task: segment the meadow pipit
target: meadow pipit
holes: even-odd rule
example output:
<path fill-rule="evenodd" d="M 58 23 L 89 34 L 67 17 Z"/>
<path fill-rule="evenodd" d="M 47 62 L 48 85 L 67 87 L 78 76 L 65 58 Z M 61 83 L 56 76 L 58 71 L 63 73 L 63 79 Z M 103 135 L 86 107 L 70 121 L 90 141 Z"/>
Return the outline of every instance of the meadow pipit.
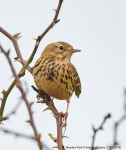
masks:
<path fill-rule="evenodd" d="M 38 89 L 43 91 L 47 94 L 54 97 L 55 98 L 61 100 L 66 100 L 67 102 L 67 109 L 64 117 L 67 118 L 68 110 L 69 105 L 71 96 L 73 96 L 72 95 L 74 91 L 76 95 L 78 98 L 81 92 L 81 86 L 80 79 L 76 70 L 76 69 L 70 61 L 70 59 L 73 53 L 75 52 L 79 52 L 80 50 L 73 49 L 73 48 L 70 44 L 63 42 L 55 42 L 57 43 L 52 43 L 46 46 L 40 57 L 36 62 L 33 68 L 33 74 L 34 80 Z M 66 119 L 65 118 L 65 123 L 66 123 Z"/>

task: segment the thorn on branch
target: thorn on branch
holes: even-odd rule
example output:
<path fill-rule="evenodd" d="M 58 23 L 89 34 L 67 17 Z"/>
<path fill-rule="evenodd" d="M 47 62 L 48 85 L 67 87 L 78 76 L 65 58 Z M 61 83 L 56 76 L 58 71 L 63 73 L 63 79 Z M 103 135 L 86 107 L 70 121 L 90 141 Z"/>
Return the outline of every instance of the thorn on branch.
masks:
<path fill-rule="evenodd" d="M 57 9 L 52 9 L 56 12 L 57 12 Z"/>
<path fill-rule="evenodd" d="M 53 22 L 55 23 L 55 24 L 59 22 L 61 20 L 59 19 Z"/>
<path fill-rule="evenodd" d="M 37 41 L 36 37 L 35 39 L 34 37 L 33 39 Z"/>
<path fill-rule="evenodd" d="M 35 103 L 33 102 L 32 102 L 28 105 L 30 105 L 30 107 Z"/>
<path fill-rule="evenodd" d="M 43 112 L 47 110 L 51 110 L 50 109 L 49 105 L 47 108 L 42 111 Z"/>
<path fill-rule="evenodd" d="M 31 123 L 31 121 L 30 120 L 26 120 L 27 123 Z"/>
<path fill-rule="evenodd" d="M 18 35 L 22 34 L 20 33 L 16 33 L 18 34 L 14 34 L 14 36 L 16 39 L 15 38 L 16 42 L 20 39 L 19 38 L 23 37 Z"/>
<path fill-rule="evenodd" d="M 7 92 L 4 90 L 0 93 L 5 94 Z"/>
<path fill-rule="evenodd" d="M 14 37 L 18 38 L 21 33 L 16 33 L 18 34 L 14 34 Z"/>
<path fill-rule="evenodd" d="M 102 125 L 99 129 L 103 130 L 103 129 Z"/>
<path fill-rule="evenodd" d="M 16 57 L 14 59 L 16 60 L 13 62 L 19 61 L 21 63 L 22 62 L 20 58 Z"/>
<path fill-rule="evenodd" d="M 62 137 L 64 138 L 68 138 L 70 137 L 64 136 Z"/>
<path fill-rule="evenodd" d="M 96 132 L 96 128 L 95 130 L 94 126 L 93 124 L 92 128 L 94 132 Z"/>
<path fill-rule="evenodd" d="M 10 51 L 9 49 L 6 53 L 7 56 L 9 56 Z"/>

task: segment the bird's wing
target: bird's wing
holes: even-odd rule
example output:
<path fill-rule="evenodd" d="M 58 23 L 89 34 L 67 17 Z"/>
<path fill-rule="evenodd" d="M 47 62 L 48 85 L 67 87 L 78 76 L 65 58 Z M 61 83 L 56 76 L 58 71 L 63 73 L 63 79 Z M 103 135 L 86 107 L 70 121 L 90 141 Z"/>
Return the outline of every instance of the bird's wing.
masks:
<path fill-rule="evenodd" d="M 81 92 L 81 84 L 79 76 L 76 69 L 71 62 L 69 68 L 72 75 L 73 86 L 74 92 L 75 90 L 75 94 L 79 99 L 79 96 Z"/>

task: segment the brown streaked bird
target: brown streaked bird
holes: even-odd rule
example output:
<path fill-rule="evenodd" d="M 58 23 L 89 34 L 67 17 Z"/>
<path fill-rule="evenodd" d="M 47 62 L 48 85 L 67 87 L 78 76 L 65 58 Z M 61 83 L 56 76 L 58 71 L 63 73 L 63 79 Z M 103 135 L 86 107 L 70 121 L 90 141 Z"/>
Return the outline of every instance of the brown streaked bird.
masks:
<path fill-rule="evenodd" d="M 80 79 L 79 77 L 76 69 L 70 61 L 70 59 L 73 53 L 81 51 L 73 48 L 71 45 L 65 42 L 55 42 L 57 43 L 52 43 L 46 46 L 40 57 L 36 62 L 33 68 L 33 74 L 34 80 L 38 89 L 43 91 L 47 94 L 59 100 L 66 100 L 67 102 L 67 107 L 65 115 L 66 116 L 64 117 L 67 118 L 68 110 L 69 105 L 71 96 L 72 96 L 73 92 L 75 92 L 75 94 L 79 99 L 79 96 L 81 92 L 81 86 Z M 66 119 L 65 120 L 65 124 L 66 123 Z"/>

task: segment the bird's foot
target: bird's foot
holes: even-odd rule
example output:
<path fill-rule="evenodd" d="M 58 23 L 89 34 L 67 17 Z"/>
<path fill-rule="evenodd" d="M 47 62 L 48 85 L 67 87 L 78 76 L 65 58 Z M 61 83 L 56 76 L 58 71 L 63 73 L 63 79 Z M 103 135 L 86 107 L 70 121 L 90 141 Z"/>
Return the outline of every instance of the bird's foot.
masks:
<path fill-rule="evenodd" d="M 41 97 L 40 94 L 37 94 L 36 98 L 37 98 L 39 101 Z"/>
<path fill-rule="evenodd" d="M 64 125 L 66 128 L 67 124 L 67 119 L 68 115 L 67 111 L 66 113 L 60 112 L 56 113 L 59 114 L 62 118 L 62 122 L 61 125 L 63 129 Z"/>
<path fill-rule="evenodd" d="M 43 91 L 40 91 L 39 89 L 39 91 L 36 97 L 37 97 L 38 101 L 41 97 L 42 98 L 44 99 L 43 95 Z"/>
<path fill-rule="evenodd" d="M 67 120 L 68 114 L 67 112 L 63 114 L 65 115 L 64 116 L 62 120 L 62 127 L 64 127 L 65 126 L 66 128 L 67 124 Z"/>

